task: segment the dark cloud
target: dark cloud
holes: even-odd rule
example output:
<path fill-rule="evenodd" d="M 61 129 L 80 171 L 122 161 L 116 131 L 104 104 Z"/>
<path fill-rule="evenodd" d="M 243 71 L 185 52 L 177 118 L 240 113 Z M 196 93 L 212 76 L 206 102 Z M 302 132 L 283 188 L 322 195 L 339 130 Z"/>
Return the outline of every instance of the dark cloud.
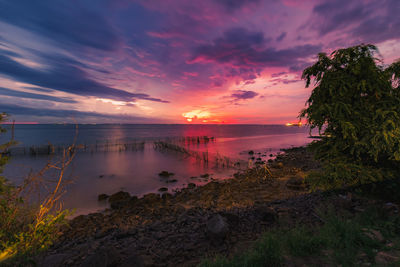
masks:
<path fill-rule="evenodd" d="M 211 44 L 201 46 L 196 49 L 193 56 L 193 62 L 204 60 L 227 64 L 233 67 L 250 68 L 271 66 L 288 67 L 300 63 L 306 58 L 316 54 L 321 51 L 321 45 L 300 45 L 285 49 L 279 50 L 271 47 L 267 47 L 270 39 L 265 38 L 263 32 L 252 32 L 242 28 L 235 28 L 225 32 L 223 36 L 214 40 Z"/>
<path fill-rule="evenodd" d="M 90 78 L 85 71 L 81 69 L 81 64 L 71 59 L 61 56 L 52 55 L 47 58 L 47 64 L 46 69 L 33 68 L 23 65 L 4 55 L 0 55 L 0 73 L 8 76 L 15 80 L 30 84 L 53 89 L 79 95 L 88 96 L 92 96 L 110 98 L 118 100 L 129 101 L 136 99 L 140 99 L 158 102 L 167 103 L 167 101 L 152 97 L 147 94 L 139 93 L 132 93 L 122 90 L 106 86 Z"/>
<path fill-rule="evenodd" d="M 148 122 L 149 119 L 146 118 L 123 114 L 106 114 L 95 112 L 87 112 L 75 110 L 55 109 L 40 108 L 40 109 L 21 106 L 4 104 L 0 103 L 0 110 L 12 116 L 31 116 L 40 118 L 41 117 L 51 117 L 55 118 L 59 120 L 60 118 L 65 119 L 85 119 L 90 118 L 113 119 L 119 121 L 130 121 L 138 123 L 139 122 Z"/>
<path fill-rule="evenodd" d="M 259 95 L 255 92 L 254 91 L 236 90 L 230 97 L 235 101 L 242 100 L 246 100 L 251 99 Z"/>
<path fill-rule="evenodd" d="M 32 91 L 33 89 L 33 91 L 44 92 L 49 93 L 54 92 L 54 90 L 46 88 L 38 87 L 22 87 L 24 88 Z"/>
<path fill-rule="evenodd" d="M 245 6 L 251 4 L 257 4 L 261 1 L 259 0 L 213 0 L 215 1 L 219 4 L 223 6 L 226 10 L 230 12 L 240 9 Z"/>
<path fill-rule="evenodd" d="M 78 1 L 48 0 L 35 1 L 27 0 L 19 0 L 17 1 L 0 1 L 0 21 L 26 29 L 41 36 L 46 37 L 56 42 L 60 45 L 67 47 L 74 46 L 87 47 L 110 51 L 115 49 L 119 43 L 119 39 L 112 27 L 108 22 L 103 15 L 96 12 L 97 9 L 92 6 L 84 6 L 88 2 Z"/>
<path fill-rule="evenodd" d="M 78 102 L 74 100 L 69 98 L 61 97 L 57 97 L 48 95 L 38 94 L 26 92 L 11 90 L 6 88 L 0 87 L 0 95 L 16 97 L 34 99 L 51 101 L 63 103 L 76 103 Z"/>
<path fill-rule="evenodd" d="M 283 33 L 279 35 L 276 39 L 277 42 L 280 42 L 286 37 L 287 33 L 285 32 L 281 32 Z"/>
<path fill-rule="evenodd" d="M 396 0 L 368 1 L 346 0 L 340 0 L 338 1 L 325 1 L 317 5 L 313 9 L 313 13 L 311 18 L 307 23 L 311 29 L 315 30 L 322 36 L 336 31 L 348 33 L 352 39 L 357 39 L 358 42 L 374 43 L 400 38 L 400 1 Z"/>

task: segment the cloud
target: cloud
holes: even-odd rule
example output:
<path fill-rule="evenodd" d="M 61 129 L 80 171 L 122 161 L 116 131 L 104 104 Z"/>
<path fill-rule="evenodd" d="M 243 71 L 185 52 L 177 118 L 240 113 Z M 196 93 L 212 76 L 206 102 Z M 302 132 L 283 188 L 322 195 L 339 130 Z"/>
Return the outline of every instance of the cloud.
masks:
<path fill-rule="evenodd" d="M 85 96 L 89 96 L 104 97 L 119 100 L 127 100 L 131 101 L 135 99 L 140 99 L 157 102 L 168 103 L 167 101 L 152 97 L 147 94 L 141 93 L 132 93 L 122 90 L 106 86 L 90 78 L 88 74 L 81 68 L 82 64 L 72 59 L 62 56 L 50 55 L 46 59 L 46 69 L 29 67 L 18 62 L 4 55 L 0 55 L 0 73 L 18 81 L 65 92 Z"/>
<path fill-rule="evenodd" d="M 85 6 L 82 1 L 44 0 L 39 1 L 23 0 L 17 1 L 0 1 L 0 21 L 26 29 L 41 36 L 56 42 L 63 47 L 77 46 L 81 47 L 88 47 L 108 51 L 115 50 L 120 42 L 118 36 L 112 27 L 106 19 L 106 17 L 99 14 L 93 6 Z"/>
<path fill-rule="evenodd" d="M 307 23 L 308 27 L 318 32 L 319 36 L 324 36 L 330 33 L 336 32 L 345 33 L 353 40 L 357 40 L 357 42 L 377 43 L 392 39 L 396 39 L 400 38 L 400 18 L 399 14 L 400 10 L 400 1 L 396 0 L 368 1 L 345 0 L 333 1 L 324 1 L 313 8 L 312 16 Z"/>
<path fill-rule="evenodd" d="M 290 48 L 278 50 L 272 47 L 267 47 L 270 39 L 264 37 L 263 32 L 252 32 L 242 28 L 234 28 L 225 32 L 222 37 L 216 39 L 210 44 L 199 46 L 194 52 L 191 62 L 213 61 L 233 67 L 249 68 L 270 66 L 289 67 L 303 61 L 303 59 L 316 54 L 321 51 L 321 45 L 298 45 Z"/>
<path fill-rule="evenodd" d="M 49 96 L 51 95 L 38 94 L 26 92 L 11 90 L 6 88 L 0 87 L 0 95 L 16 97 L 34 99 L 50 101 L 58 102 L 63 103 L 76 103 L 78 102 L 70 98 L 61 97 Z"/>
<path fill-rule="evenodd" d="M 259 94 L 253 91 L 237 90 L 233 93 L 232 93 L 230 97 L 235 101 L 244 100 L 246 100 L 254 98 L 259 95 Z"/>
<path fill-rule="evenodd" d="M 282 32 L 276 39 L 277 42 L 280 42 L 286 37 L 287 33 L 286 32 Z"/>
<path fill-rule="evenodd" d="M 215 1 L 219 4 L 223 6 L 227 11 L 232 12 L 236 10 L 240 9 L 245 6 L 255 4 L 257 4 L 261 1 L 259 0 L 213 0 Z"/>
<path fill-rule="evenodd" d="M 0 110 L 9 114 L 14 117 L 14 116 L 27 117 L 27 116 L 40 118 L 41 117 L 51 117 L 57 119 L 57 120 L 62 119 L 66 120 L 79 119 L 79 120 L 84 119 L 92 118 L 103 119 L 109 119 L 117 121 L 121 121 L 139 123 L 144 122 L 154 121 L 156 118 L 148 118 L 135 116 L 124 114 L 107 114 L 95 112 L 90 112 L 74 110 L 58 109 L 54 109 L 40 108 L 40 109 L 21 106 L 4 104 L 0 103 Z"/>

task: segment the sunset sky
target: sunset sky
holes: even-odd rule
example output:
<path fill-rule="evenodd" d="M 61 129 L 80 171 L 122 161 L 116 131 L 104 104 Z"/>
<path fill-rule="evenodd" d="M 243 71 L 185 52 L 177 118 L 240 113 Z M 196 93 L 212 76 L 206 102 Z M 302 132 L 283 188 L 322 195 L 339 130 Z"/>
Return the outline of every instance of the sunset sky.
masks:
<path fill-rule="evenodd" d="M 331 52 L 335 49 L 362 43 L 376 43 L 386 64 L 400 57 L 400 0 L 269 0 L 106 0 L 0 0 L 0 111 L 8 112 L 17 121 L 50 123 L 59 122 L 102 123 L 223 123 L 268 124 L 294 121 L 310 93 L 300 78 L 302 70 L 314 62 L 319 51 Z"/>

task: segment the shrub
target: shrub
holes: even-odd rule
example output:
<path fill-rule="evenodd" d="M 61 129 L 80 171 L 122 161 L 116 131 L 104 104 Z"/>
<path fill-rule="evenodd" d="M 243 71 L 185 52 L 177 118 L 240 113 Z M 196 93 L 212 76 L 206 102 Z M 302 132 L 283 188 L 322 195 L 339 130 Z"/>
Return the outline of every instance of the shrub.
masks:
<path fill-rule="evenodd" d="M 317 158 L 324 163 L 324 176 L 327 176 L 327 185 L 336 184 L 351 185 L 357 183 L 365 183 L 381 179 L 384 173 L 394 175 L 399 168 L 400 154 L 400 60 L 387 67 L 375 56 L 378 52 L 377 48 L 372 45 L 359 45 L 349 48 L 336 50 L 331 54 L 320 53 L 316 63 L 303 71 L 302 78 L 306 80 L 306 87 L 310 86 L 313 79 L 315 87 L 306 103 L 306 108 L 300 112 L 299 118 L 306 118 L 311 129 L 316 128 L 323 132 L 322 139 L 313 143 L 311 147 L 315 149 Z M 375 168 L 383 170 L 376 172 L 369 172 Z"/>
<path fill-rule="evenodd" d="M 0 264 L 9 265 L 24 264 L 35 254 L 49 247 L 55 240 L 59 233 L 59 228 L 66 223 L 66 216 L 70 214 L 68 210 L 64 210 L 58 205 L 58 201 L 62 194 L 65 177 L 65 170 L 71 162 L 75 155 L 75 146 L 73 145 L 64 151 L 62 156 L 59 160 L 54 159 L 50 159 L 46 165 L 37 173 L 32 173 L 19 185 L 13 185 L 5 177 L 0 177 Z M 26 200 L 30 198 L 34 185 L 44 185 L 43 175 L 50 169 L 55 170 L 56 176 L 52 181 L 54 185 L 47 193 L 37 204 Z M 7 161 L 6 152 L 9 146 L 16 144 L 12 139 L 11 141 L 1 146 L 0 161 L 0 172 Z M 6 114 L 1 114 L 0 121 L 6 120 Z M 1 132 L 6 131 L 1 127 Z"/>

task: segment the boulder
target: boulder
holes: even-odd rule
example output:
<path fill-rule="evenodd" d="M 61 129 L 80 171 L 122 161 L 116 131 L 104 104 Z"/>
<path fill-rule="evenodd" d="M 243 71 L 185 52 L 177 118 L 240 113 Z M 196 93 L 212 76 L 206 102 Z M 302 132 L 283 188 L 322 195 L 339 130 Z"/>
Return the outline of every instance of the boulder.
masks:
<path fill-rule="evenodd" d="M 108 248 L 103 247 L 103 248 L 98 249 L 94 254 L 90 255 L 83 260 L 80 266 L 85 267 L 102 267 L 117 266 L 118 264 L 119 259 L 119 255 L 117 251 L 112 247 L 106 247 Z"/>
<path fill-rule="evenodd" d="M 131 199 L 131 197 L 129 193 L 128 192 L 120 191 L 112 195 L 108 198 L 108 202 L 109 202 L 112 209 L 119 209 L 125 206 Z"/>
<path fill-rule="evenodd" d="M 207 232 L 207 236 L 213 241 L 220 241 L 224 239 L 227 235 L 229 231 L 229 225 L 225 217 L 224 217 L 219 214 L 215 214 L 211 216 L 208 218 L 206 226 Z"/>
<path fill-rule="evenodd" d="M 143 259 L 138 255 L 134 254 L 130 254 L 132 255 L 129 255 L 123 260 L 122 261 L 119 265 L 121 267 L 140 267 L 145 266 Z"/>
<path fill-rule="evenodd" d="M 158 202 L 160 199 L 160 195 L 158 194 L 153 193 L 149 193 L 145 195 L 144 195 L 142 199 L 144 201 L 151 204 L 152 203 Z"/>
<path fill-rule="evenodd" d="M 98 201 L 104 201 L 108 199 L 109 197 L 109 195 L 105 194 L 102 194 L 98 195 Z"/>
<path fill-rule="evenodd" d="M 171 173 L 167 171 L 161 171 L 158 175 L 162 177 L 169 177 L 174 175 L 174 173 Z"/>
<path fill-rule="evenodd" d="M 71 255 L 65 254 L 54 254 L 46 256 L 39 266 L 62 266 L 63 261 L 71 257 Z"/>
<path fill-rule="evenodd" d="M 290 177 L 286 183 L 286 187 L 289 187 L 287 188 L 297 190 L 301 190 L 305 189 L 304 178 L 303 178 L 300 176 L 297 175 L 295 176 Z"/>
<path fill-rule="evenodd" d="M 276 211 L 273 209 L 269 207 L 265 206 L 259 206 L 255 208 L 255 210 L 256 216 L 262 221 L 266 222 L 271 223 L 275 222 L 278 216 Z"/>

